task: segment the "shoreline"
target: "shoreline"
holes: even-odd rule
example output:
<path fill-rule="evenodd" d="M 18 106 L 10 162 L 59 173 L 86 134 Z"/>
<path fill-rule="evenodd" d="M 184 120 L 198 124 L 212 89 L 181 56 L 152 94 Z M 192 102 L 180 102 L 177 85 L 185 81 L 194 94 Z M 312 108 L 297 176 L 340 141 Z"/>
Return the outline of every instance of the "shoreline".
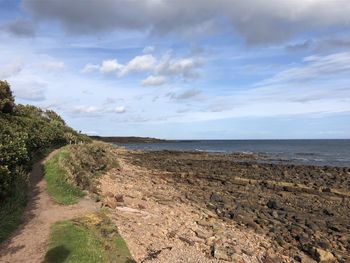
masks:
<path fill-rule="evenodd" d="M 348 224 L 350 217 L 347 213 L 350 209 L 350 168 L 323 167 L 302 165 L 259 163 L 259 157 L 250 155 L 249 161 L 240 162 L 236 161 L 243 155 L 225 154 L 217 154 L 201 152 L 143 151 L 139 150 L 135 151 L 119 148 L 120 155 L 129 166 L 138 171 L 134 177 L 134 182 L 141 180 L 145 181 L 137 191 L 143 195 L 147 195 L 147 191 L 154 191 L 148 187 L 171 189 L 176 188 L 177 198 L 171 198 L 173 193 L 169 190 L 167 201 L 162 202 L 175 206 L 185 204 L 197 207 L 214 215 L 221 222 L 231 224 L 244 233 L 252 232 L 256 235 L 270 239 L 273 250 L 267 253 L 280 257 L 281 262 L 291 262 L 288 258 L 298 262 L 314 262 L 322 262 L 326 259 L 335 262 L 348 262 L 350 258 L 350 228 Z M 228 242 L 220 242 L 220 253 L 227 256 L 248 257 L 241 249 L 232 254 L 232 247 L 241 247 L 239 243 L 231 247 L 229 240 L 233 237 L 221 234 L 215 237 Z M 215 258 L 215 244 L 208 244 L 206 239 L 202 249 L 209 258 Z M 195 230 L 190 231 L 193 239 L 199 238 Z M 207 232 L 212 233 L 214 223 L 209 226 Z M 125 184 L 124 179 L 117 176 L 120 184 Z M 135 188 L 130 184 L 128 188 Z M 152 186 L 146 187 L 147 183 Z"/>

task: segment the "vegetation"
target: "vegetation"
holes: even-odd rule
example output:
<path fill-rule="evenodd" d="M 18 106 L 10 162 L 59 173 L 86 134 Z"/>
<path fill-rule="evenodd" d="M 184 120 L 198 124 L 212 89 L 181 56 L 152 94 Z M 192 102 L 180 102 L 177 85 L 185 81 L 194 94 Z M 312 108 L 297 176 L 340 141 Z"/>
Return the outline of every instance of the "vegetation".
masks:
<path fill-rule="evenodd" d="M 121 236 L 119 235 L 116 227 L 105 214 L 101 212 L 97 214 L 90 214 L 76 220 L 59 222 L 53 225 L 50 240 L 48 253 L 46 253 L 45 260 L 46 263 L 76 263 L 80 262 L 93 263 L 99 262 L 104 263 L 110 262 L 117 263 L 131 263 L 135 262 L 131 256 L 127 246 Z"/>
<path fill-rule="evenodd" d="M 53 111 L 45 111 L 33 106 L 27 105 L 16 105 L 10 86 L 6 81 L 0 81 L 0 242 L 4 240 L 16 227 L 20 223 L 20 219 L 26 202 L 26 189 L 28 185 L 28 173 L 34 161 L 36 160 L 50 149 L 62 146 L 73 141 L 92 141 L 86 136 L 78 133 L 71 128 L 67 126 L 61 117 Z"/>
<path fill-rule="evenodd" d="M 45 164 L 45 178 L 48 184 L 48 192 L 58 203 L 67 205 L 76 203 L 84 194 L 83 190 L 98 193 L 98 179 L 102 173 L 118 165 L 115 160 L 114 147 L 110 145 L 100 142 L 94 142 L 90 144 L 76 145 L 70 145 L 63 148 Z"/>

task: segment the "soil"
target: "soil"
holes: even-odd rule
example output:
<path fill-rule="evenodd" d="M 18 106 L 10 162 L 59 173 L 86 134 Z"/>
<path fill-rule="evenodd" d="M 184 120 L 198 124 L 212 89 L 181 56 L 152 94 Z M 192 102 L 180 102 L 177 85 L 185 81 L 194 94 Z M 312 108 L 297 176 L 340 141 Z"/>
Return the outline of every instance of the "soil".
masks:
<path fill-rule="evenodd" d="M 77 217 L 89 212 L 93 212 L 99 210 L 97 204 L 87 198 L 83 199 L 77 204 L 69 206 L 62 206 L 57 204 L 51 199 L 46 190 L 47 188 L 45 180 L 43 178 L 43 163 L 57 152 L 53 151 L 46 159 L 36 163 L 30 175 L 31 185 L 29 200 L 24 216 L 23 222 L 11 237 L 6 241 L 0 245 L 0 262 L 13 263 L 37 263 L 43 261 L 47 248 L 50 232 L 51 225 L 57 221 L 66 220 Z"/>

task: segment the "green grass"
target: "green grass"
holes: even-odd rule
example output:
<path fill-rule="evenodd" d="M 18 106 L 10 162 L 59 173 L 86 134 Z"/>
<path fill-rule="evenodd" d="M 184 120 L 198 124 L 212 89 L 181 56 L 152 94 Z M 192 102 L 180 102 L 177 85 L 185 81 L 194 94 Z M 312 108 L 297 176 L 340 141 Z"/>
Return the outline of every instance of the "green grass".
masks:
<path fill-rule="evenodd" d="M 79 198 L 83 197 L 84 193 L 78 188 L 72 185 L 67 182 L 67 172 L 61 167 L 60 162 L 60 158 L 69 158 L 69 152 L 65 151 L 66 150 L 61 150 L 49 160 L 45 164 L 45 178 L 47 182 L 47 191 L 53 198 L 56 202 L 61 204 L 68 205 L 73 204 L 78 202 Z"/>
<path fill-rule="evenodd" d="M 7 202 L 7 203 L 0 207 L 0 243 L 7 239 L 11 234 L 18 226 L 22 221 L 22 216 L 25 209 L 26 203 L 25 189 L 21 192 L 16 192 L 16 195 L 12 197 Z"/>
<path fill-rule="evenodd" d="M 45 262 L 50 263 L 62 263 L 64 262 L 75 263 L 86 262 L 84 263 L 103 262 L 107 262 L 107 258 L 104 252 L 103 245 L 98 238 L 85 227 L 72 221 L 63 221 L 55 224 L 52 228 L 51 241 L 50 240 L 49 250 L 46 255 Z"/>
<path fill-rule="evenodd" d="M 111 223 L 106 215 L 100 214 L 90 214 L 82 218 L 76 220 L 59 222 L 53 225 L 50 239 L 49 248 L 46 254 L 44 263 L 76 263 L 80 262 L 89 263 L 135 263 L 131 256 L 127 246 L 123 239 L 118 233 L 116 227 Z"/>

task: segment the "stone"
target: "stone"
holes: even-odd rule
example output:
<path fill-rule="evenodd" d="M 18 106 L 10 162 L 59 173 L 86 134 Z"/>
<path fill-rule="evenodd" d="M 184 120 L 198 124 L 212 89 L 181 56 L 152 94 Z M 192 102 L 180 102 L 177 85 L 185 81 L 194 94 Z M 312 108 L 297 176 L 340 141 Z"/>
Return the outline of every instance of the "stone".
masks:
<path fill-rule="evenodd" d="M 118 194 L 120 195 L 115 195 L 115 197 L 114 197 L 117 202 L 124 202 L 124 198 L 123 195 Z"/>
<path fill-rule="evenodd" d="M 267 204 L 267 207 L 271 209 L 278 209 L 279 207 L 278 203 L 274 200 L 269 200 Z"/>
<path fill-rule="evenodd" d="M 213 257 L 220 260 L 230 261 L 231 259 L 231 258 L 228 252 L 230 252 L 224 247 L 223 247 L 215 245 L 213 248 L 212 253 L 213 251 Z"/>
<path fill-rule="evenodd" d="M 110 208 L 115 209 L 117 207 L 117 203 L 115 199 L 113 198 L 107 197 L 104 202 L 104 206 L 106 206 Z"/>
<path fill-rule="evenodd" d="M 325 263 L 334 262 L 336 259 L 332 253 L 328 251 L 318 247 L 314 247 L 308 244 L 309 245 L 307 245 L 303 247 L 304 251 L 308 253 L 313 259 L 320 263 L 325 262 Z"/>
<path fill-rule="evenodd" d="M 198 237 L 204 239 L 206 239 L 214 235 L 213 234 L 213 233 L 209 231 L 196 230 L 195 232 Z"/>
<path fill-rule="evenodd" d="M 319 262 L 333 262 L 335 261 L 335 257 L 334 256 L 331 252 L 324 250 L 320 248 L 316 248 L 315 251 L 316 260 Z"/>
<path fill-rule="evenodd" d="M 187 237 L 183 236 L 179 236 L 179 239 L 184 242 L 191 246 L 193 246 L 195 243 L 193 240 Z"/>
<path fill-rule="evenodd" d="M 146 207 L 146 206 L 142 204 L 138 204 L 138 208 L 142 210 L 147 208 Z"/>

